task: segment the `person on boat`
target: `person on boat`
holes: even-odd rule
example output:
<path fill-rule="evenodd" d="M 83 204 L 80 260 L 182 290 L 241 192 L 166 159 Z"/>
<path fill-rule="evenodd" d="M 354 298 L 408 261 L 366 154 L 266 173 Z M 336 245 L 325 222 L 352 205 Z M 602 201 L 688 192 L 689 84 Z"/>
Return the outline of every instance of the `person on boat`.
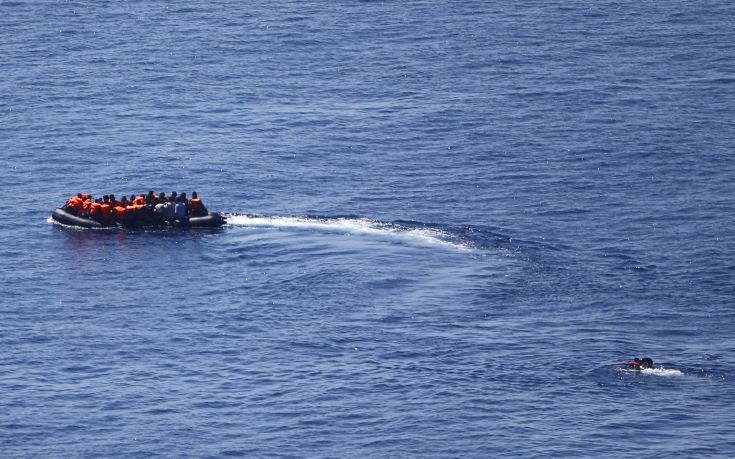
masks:
<path fill-rule="evenodd" d="M 64 206 L 64 209 L 71 213 L 75 215 L 80 215 L 81 211 L 84 200 L 83 201 L 82 193 L 78 193 L 76 196 L 72 196 L 67 202 Z"/>
<path fill-rule="evenodd" d="M 113 208 L 114 216 L 114 220 L 118 223 L 122 224 L 125 223 L 126 219 L 127 205 L 127 201 L 125 196 L 123 196 L 120 202 L 116 202 Z"/>
<path fill-rule="evenodd" d="M 177 192 L 176 191 L 172 191 L 170 195 L 170 198 L 172 202 L 176 203 L 178 198 L 177 196 Z"/>
<path fill-rule="evenodd" d="M 89 215 L 90 219 L 98 222 L 102 222 L 101 213 L 101 199 L 98 198 L 93 201 L 90 206 Z"/>
<path fill-rule="evenodd" d="M 175 220 L 179 222 L 184 223 L 188 222 L 186 201 L 183 193 L 178 199 L 175 205 Z"/>
<path fill-rule="evenodd" d="M 206 208 L 203 204 L 196 191 L 193 191 L 191 200 L 189 202 L 189 211 L 190 217 L 198 217 L 205 216 L 209 213 Z"/>
<path fill-rule="evenodd" d="M 636 357 L 631 361 L 627 363 L 628 367 L 635 370 L 640 370 L 653 368 L 653 360 L 647 357 L 641 358 Z"/>
<path fill-rule="evenodd" d="M 186 195 L 186 192 L 182 192 L 179 196 L 179 198 L 184 205 L 185 205 L 186 211 L 187 221 L 190 214 L 189 200 L 188 199 Z"/>
<path fill-rule="evenodd" d="M 158 201 L 153 208 L 153 212 L 152 217 L 154 223 L 158 225 L 162 225 L 166 223 L 165 212 L 165 206 L 166 208 L 165 198 L 161 198 L 162 192 L 157 199 Z"/>
<path fill-rule="evenodd" d="M 134 201 L 134 196 L 131 196 L 127 201 L 125 208 L 125 219 L 123 223 L 126 225 L 133 225 L 137 222 L 137 218 L 136 207 Z"/>
<path fill-rule="evenodd" d="M 167 198 L 163 203 L 162 215 L 165 222 L 169 222 L 170 223 L 174 221 L 175 217 L 175 204 L 172 198 Z"/>
<path fill-rule="evenodd" d="M 84 217 L 89 218 L 90 214 L 91 206 L 92 203 L 90 195 L 86 195 L 87 197 L 83 199 L 80 216 Z"/>
<path fill-rule="evenodd" d="M 140 195 L 136 197 L 132 195 L 130 201 L 134 202 L 133 203 L 133 205 L 140 206 L 146 205 L 145 204 L 145 196 L 141 195 Z"/>
<path fill-rule="evenodd" d="M 145 195 L 140 194 L 133 201 L 133 203 L 138 221 L 139 224 L 145 224 L 145 211 L 146 199 Z"/>
<path fill-rule="evenodd" d="M 153 193 L 153 191 L 149 191 L 148 195 L 144 197 L 145 201 L 142 210 L 144 224 L 149 225 L 154 224 L 154 203 L 157 198 Z"/>
<path fill-rule="evenodd" d="M 101 223 L 108 225 L 112 224 L 113 220 L 113 210 L 114 206 L 110 203 L 112 202 L 109 196 L 105 195 L 100 206 L 100 215 Z"/>

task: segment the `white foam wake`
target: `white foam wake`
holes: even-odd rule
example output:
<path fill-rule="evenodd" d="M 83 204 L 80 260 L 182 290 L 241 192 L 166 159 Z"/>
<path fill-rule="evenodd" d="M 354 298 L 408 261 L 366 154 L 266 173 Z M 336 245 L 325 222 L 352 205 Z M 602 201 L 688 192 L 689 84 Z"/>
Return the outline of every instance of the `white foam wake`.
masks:
<path fill-rule="evenodd" d="M 676 369 L 658 368 L 650 368 L 639 370 L 628 368 L 619 368 L 618 371 L 629 374 L 638 374 L 652 376 L 672 377 L 683 376 L 686 374 L 681 371 Z"/>
<path fill-rule="evenodd" d="M 663 376 L 667 377 L 676 376 L 682 376 L 685 374 L 679 370 L 674 369 L 658 368 L 650 368 L 646 369 L 640 370 L 642 374 L 658 376 Z"/>
<path fill-rule="evenodd" d="M 396 239 L 426 245 L 436 245 L 464 251 L 470 250 L 470 247 L 465 244 L 451 240 L 451 235 L 441 230 L 430 228 L 412 228 L 385 222 L 379 222 L 364 218 L 320 218 L 308 217 L 228 215 L 227 222 L 231 225 L 252 227 L 289 228 L 318 231 L 320 232 L 370 236 L 372 237 Z"/>

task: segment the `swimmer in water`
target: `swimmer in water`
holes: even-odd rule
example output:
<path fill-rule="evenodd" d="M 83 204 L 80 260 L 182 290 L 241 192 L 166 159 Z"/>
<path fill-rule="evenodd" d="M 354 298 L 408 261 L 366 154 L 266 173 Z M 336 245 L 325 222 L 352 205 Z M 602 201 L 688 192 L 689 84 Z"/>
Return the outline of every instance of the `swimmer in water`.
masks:
<path fill-rule="evenodd" d="M 652 359 L 647 357 L 641 358 L 637 358 L 627 363 L 628 368 L 635 370 L 640 370 L 653 368 L 653 363 Z"/>

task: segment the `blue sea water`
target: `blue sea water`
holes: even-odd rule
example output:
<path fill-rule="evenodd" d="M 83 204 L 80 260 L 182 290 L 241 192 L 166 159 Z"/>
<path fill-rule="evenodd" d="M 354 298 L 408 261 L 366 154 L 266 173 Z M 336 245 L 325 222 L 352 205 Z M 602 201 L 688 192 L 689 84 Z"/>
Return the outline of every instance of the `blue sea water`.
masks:
<path fill-rule="evenodd" d="M 735 453 L 735 311 L 735 192 L 735 6 L 727 1 L 618 2 L 298 1 L 140 1 L 0 1 L 0 231 L 0 456 L 5 457 L 619 457 L 733 457 Z M 149 191 L 198 191 L 209 208 L 230 214 L 229 224 L 220 230 L 164 231 L 78 230 L 51 223 L 50 212 L 75 192 L 137 194 Z M 646 354 L 659 368 L 641 373 L 621 371 L 620 363 Z"/>

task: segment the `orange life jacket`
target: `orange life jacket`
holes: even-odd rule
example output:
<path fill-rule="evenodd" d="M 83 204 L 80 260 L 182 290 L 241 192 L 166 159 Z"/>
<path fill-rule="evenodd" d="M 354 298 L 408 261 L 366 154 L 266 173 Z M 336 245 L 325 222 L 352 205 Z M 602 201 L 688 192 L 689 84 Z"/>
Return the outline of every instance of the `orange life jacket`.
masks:
<path fill-rule="evenodd" d="M 190 201 L 190 209 L 191 213 L 196 213 L 201 211 L 202 209 L 202 203 L 200 198 L 192 198 Z"/>
<path fill-rule="evenodd" d="M 126 211 L 127 212 L 131 214 L 135 213 L 138 209 L 137 206 L 131 203 L 132 204 L 129 204 L 125 207 Z"/>
<path fill-rule="evenodd" d="M 103 218 L 106 219 L 110 216 L 111 212 L 111 208 L 109 204 L 105 203 L 102 203 L 99 208 L 99 212 L 100 211 Z"/>
<path fill-rule="evenodd" d="M 94 203 L 91 203 L 89 212 L 90 216 L 97 216 L 100 212 L 100 210 L 101 204 L 97 202 L 92 202 Z"/>
<path fill-rule="evenodd" d="M 83 202 L 79 197 L 75 196 L 72 196 L 67 202 L 66 207 L 72 209 L 77 212 L 79 211 L 83 203 Z"/>
<path fill-rule="evenodd" d="M 89 210 L 92 203 L 91 200 L 87 199 L 88 200 L 83 201 L 82 206 L 82 212 L 83 214 L 87 214 Z"/>
<path fill-rule="evenodd" d="M 140 196 L 136 198 L 135 199 L 133 203 L 133 204 L 137 206 L 140 205 L 140 206 L 145 205 L 145 198 L 142 196 Z"/>
<path fill-rule="evenodd" d="M 114 207 L 115 214 L 118 221 L 123 221 L 124 218 L 126 213 L 126 208 L 120 205 Z"/>

